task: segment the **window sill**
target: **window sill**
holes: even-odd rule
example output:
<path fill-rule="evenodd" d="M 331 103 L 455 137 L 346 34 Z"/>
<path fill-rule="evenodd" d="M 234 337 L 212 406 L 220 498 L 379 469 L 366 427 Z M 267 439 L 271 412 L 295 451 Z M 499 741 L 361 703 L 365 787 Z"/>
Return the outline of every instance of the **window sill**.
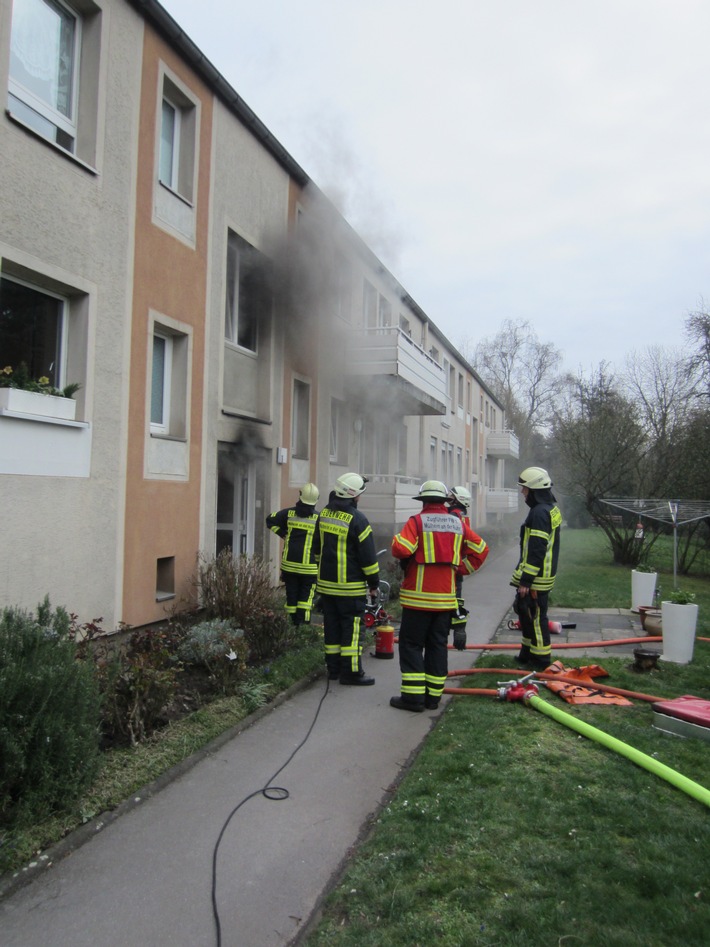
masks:
<path fill-rule="evenodd" d="M 158 602 L 163 602 L 174 599 L 176 597 L 174 592 L 156 592 L 155 601 Z"/>
<path fill-rule="evenodd" d="M 192 201 L 181 194 L 163 181 L 158 178 L 158 185 L 166 191 L 184 204 L 192 210 L 194 210 L 194 205 Z"/>
<path fill-rule="evenodd" d="M 51 424 L 72 428 L 89 429 L 89 422 L 75 421 L 59 418 L 14 411 L 4 408 L 0 408 L 0 416 L 22 420 Z"/>
<path fill-rule="evenodd" d="M 6 109 L 5 114 L 12 122 L 34 138 L 51 148 L 61 155 L 79 166 L 92 175 L 97 176 L 99 172 L 96 168 L 88 164 L 72 152 L 71 152 L 42 135 L 36 130 L 22 120 L 8 109 Z"/>
<path fill-rule="evenodd" d="M 170 441 L 180 443 L 187 443 L 187 437 L 183 436 L 179 436 L 173 435 L 167 433 L 163 433 L 151 431 L 150 433 L 150 437 L 153 438 L 166 441 Z"/>

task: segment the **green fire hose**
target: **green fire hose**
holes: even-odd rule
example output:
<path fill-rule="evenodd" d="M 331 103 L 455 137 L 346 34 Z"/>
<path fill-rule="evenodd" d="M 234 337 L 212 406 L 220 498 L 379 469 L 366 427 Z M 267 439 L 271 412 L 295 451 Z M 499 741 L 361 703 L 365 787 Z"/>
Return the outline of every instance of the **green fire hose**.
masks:
<path fill-rule="evenodd" d="M 627 758 L 640 767 L 663 779 L 710 808 L 710 790 L 695 782 L 655 759 L 610 735 L 563 711 L 536 695 L 526 697 L 526 702 L 547 716 Z"/>

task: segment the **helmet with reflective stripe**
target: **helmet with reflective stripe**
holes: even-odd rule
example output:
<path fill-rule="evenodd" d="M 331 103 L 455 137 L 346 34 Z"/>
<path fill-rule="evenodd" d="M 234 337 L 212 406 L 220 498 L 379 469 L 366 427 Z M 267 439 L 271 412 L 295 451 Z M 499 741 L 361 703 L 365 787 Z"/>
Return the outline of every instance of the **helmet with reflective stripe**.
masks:
<path fill-rule="evenodd" d="M 350 472 L 342 475 L 335 481 L 335 495 L 342 498 L 356 498 L 362 494 L 366 488 L 367 479 L 356 473 Z"/>
<path fill-rule="evenodd" d="M 519 486 L 525 487 L 532 490 L 541 489 L 546 489 L 552 487 L 552 482 L 548 473 L 543 467 L 531 466 L 522 471 L 519 477 L 518 482 Z"/>
<path fill-rule="evenodd" d="M 464 486 L 455 486 L 451 488 L 450 494 L 450 498 L 457 503 L 467 509 L 470 507 L 472 498 L 470 493 Z"/>
<path fill-rule="evenodd" d="M 317 503 L 319 496 L 319 491 L 316 485 L 310 482 L 302 486 L 299 492 L 300 501 L 305 504 L 313 506 Z"/>
<path fill-rule="evenodd" d="M 421 485 L 418 495 L 412 498 L 419 500 L 430 500 L 434 501 L 438 500 L 445 501 L 449 494 L 448 490 L 443 482 L 435 480 L 428 480 Z"/>

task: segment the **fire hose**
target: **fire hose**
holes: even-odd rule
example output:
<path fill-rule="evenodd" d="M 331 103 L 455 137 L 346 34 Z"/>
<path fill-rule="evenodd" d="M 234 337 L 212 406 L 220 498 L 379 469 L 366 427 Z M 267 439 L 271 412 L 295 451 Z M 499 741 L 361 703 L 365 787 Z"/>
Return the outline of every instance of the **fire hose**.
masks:
<path fill-rule="evenodd" d="M 642 700 L 653 703 L 666 699 L 665 698 L 594 682 L 594 690 L 615 695 Z M 484 673 L 509 674 L 518 674 L 525 680 L 524 676 L 529 676 L 529 672 L 505 668 L 473 668 L 447 672 L 449 677 L 456 677 Z M 555 673 L 545 672 L 536 672 L 536 679 L 543 681 L 553 681 L 575 685 L 580 685 L 579 679 Z M 452 694 L 467 695 L 471 693 L 481 693 L 478 689 L 469 688 L 445 687 L 443 693 Z"/>
<path fill-rule="evenodd" d="M 530 680 L 535 676 L 533 672 L 520 680 L 504 682 L 497 692 L 499 698 L 512 702 L 521 701 L 580 734 L 625 757 L 638 766 L 661 778 L 710 808 L 710 790 L 688 778 L 650 756 L 628 745 L 607 733 L 594 727 L 545 701 L 539 696 L 537 686 Z"/>

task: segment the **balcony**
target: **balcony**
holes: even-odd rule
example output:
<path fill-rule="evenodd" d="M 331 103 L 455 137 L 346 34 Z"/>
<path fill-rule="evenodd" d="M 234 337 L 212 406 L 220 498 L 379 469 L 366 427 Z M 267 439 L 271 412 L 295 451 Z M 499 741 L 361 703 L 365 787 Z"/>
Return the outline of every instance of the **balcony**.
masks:
<path fill-rule="evenodd" d="M 396 407 L 396 413 L 402 416 L 411 415 L 443 415 L 446 411 L 446 381 L 442 367 L 406 334 L 398 327 L 378 327 L 365 329 L 352 337 L 347 369 L 351 379 L 351 386 L 356 397 L 378 399 Z M 352 376 L 357 376 L 359 381 L 353 382 Z"/>
<path fill-rule="evenodd" d="M 494 458 L 504 458 L 517 459 L 519 456 L 519 438 L 511 431 L 490 431 L 487 436 L 486 443 L 487 456 Z"/>
<path fill-rule="evenodd" d="M 366 474 L 369 479 L 365 493 L 359 502 L 375 532 L 387 531 L 392 534 L 402 526 L 410 516 L 421 511 L 422 505 L 420 501 L 413 500 L 421 484 L 422 480 L 398 475 Z"/>
<path fill-rule="evenodd" d="M 518 512 L 520 493 L 514 489 L 488 488 L 485 499 L 485 508 L 487 513 L 501 513 Z"/>

